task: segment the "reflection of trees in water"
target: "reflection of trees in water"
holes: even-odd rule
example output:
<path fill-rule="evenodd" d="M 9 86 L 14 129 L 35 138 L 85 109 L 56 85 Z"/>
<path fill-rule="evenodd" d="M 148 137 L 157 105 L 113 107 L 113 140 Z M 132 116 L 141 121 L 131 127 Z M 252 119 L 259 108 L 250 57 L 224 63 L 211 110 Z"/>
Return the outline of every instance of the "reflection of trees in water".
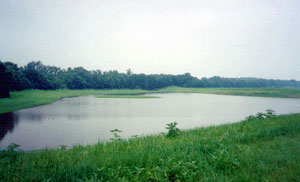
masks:
<path fill-rule="evenodd" d="M 7 113 L 1 114 L 0 115 L 0 142 L 8 132 L 12 132 L 14 128 L 18 123 L 19 118 L 18 115 L 12 112 Z"/>
<path fill-rule="evenodd" d="M 22 121 L 27 120 L 25 121 L 34 122 L 41 122 L 43 120 L 44 116 L 44 114 L 42 113 L 34 112 L 34 110 L 29 112 L 24 112 L 24 110 L 21 114 L 20 112 Z"/>

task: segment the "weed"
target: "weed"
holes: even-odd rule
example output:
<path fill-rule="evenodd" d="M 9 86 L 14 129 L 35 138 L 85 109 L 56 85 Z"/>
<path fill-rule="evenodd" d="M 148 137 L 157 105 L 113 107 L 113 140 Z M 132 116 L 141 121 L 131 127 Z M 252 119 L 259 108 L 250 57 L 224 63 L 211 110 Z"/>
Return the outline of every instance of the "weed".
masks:
<path fill-rule="evenodd" d="M 267 109 L 265 115 L 266 118 L 270 118 L 276 116 L 275 111 L 270 109 Z"/>
<path fill-rule="evenodd" d="M 276 116 L 275 111 L 271 109 L 267 109 L 266 112 L 267 113 L 259 112 L 257 113 L 256 116 L 251 115 L 247 117 L 246 116 L 246 120 L 258 119 L 262 119 L 271 118 Z"/>
<path fill-rule="evenodd" d="M 178 123 L 176 122 L 172 123 L 167 124 L 167 125 L 166 129 L 168 129 L 167 137 L 171 137 L 169 138 L 176 137 L 178 135 L 180 130 L 176 127 Z"/>
<path fill-rule="evenodd" d="M 11 151 L 15 151 L 19 146 L 20 148 L 20 145 L 13 143 L 11 143 L 7 148 L 7 150 L 13 152 Z"/>
<path fill-rule="evenodd" d="M 259 119 L 264 119 L 265 114 L 261 112 L 259 112 L 256 114 L 256 118 Z"/>
<path fill-rule="evenodd" d="M 121 140 L 121 136 L 118 134 L 122 132 L 122 131 L 118 129 L 111 130 L 112 134 L 113 132 L 114 138 L 110 138 L 110 140 L 115 141 L 120 141 Z"/>

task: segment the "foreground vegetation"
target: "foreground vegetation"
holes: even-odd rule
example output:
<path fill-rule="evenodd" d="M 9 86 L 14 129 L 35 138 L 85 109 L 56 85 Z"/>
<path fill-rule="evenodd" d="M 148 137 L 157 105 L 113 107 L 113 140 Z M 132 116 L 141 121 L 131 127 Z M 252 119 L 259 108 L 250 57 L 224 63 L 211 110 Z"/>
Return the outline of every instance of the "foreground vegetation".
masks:
<path fill-rule="evenodd" d="M 7 151 L 0 152 L 0 180 L 5 181 L 252 181 L 300 181 L 300 114 L 293 114 L 268 118 L 260 117 L 250 117 L 239 123 L 182 131 L 175 137 L 169 137 L 165 134 L 122 140 L 114 140 L 106 144 L 99 143 L 92 146 L 76 146 L 68 150 L 63 147 L 57 150 L 43 150 L 30 152 L 14 151 L 12 147 Z"/>
<path fill-rule="evenodd" d="M 300 90 L 296 89 L 284 88 L 242 88 L 193 88 L 171 87 L 166 88 L 152 91 L 137 89 L 128 89 L 94 90 L 90 89 L 82 90 L 71 90 L 67 89 L 51 90 L 28 90 L 11 92 L 11 98 L 0 98 L 0 114 L 36 106 L 53 102 L 66 97 L 70 97 L 90 95 L 96 95 L 99 97 L 129 98 L 149 98 L 149 96 L 145 96 L 140 94 L 159 93 L 198 93 L 221 94 L 231 95 L 254 96 L 273 97 L 296 98 L 300 98 Z"/>

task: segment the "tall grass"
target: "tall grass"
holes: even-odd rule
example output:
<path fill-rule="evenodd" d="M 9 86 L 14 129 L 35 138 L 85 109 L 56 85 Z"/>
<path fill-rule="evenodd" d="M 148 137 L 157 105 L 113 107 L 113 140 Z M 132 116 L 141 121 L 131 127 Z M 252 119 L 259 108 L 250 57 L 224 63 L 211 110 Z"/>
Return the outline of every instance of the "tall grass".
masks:
<path fill-rule="evenodd" d="M 0 180 L 5 181 L 300 181 L 300 114 L 293 114 L 267 118 L 252 117 L 238 123 L 181 131 L 177 137 L 168 137 L 164 134 L 124 140 L 114 140 L 106 144 L 100 143 L 90 146 L 76 146 L 68 150 L 64 148 L 57 150 L 43 150 L 30 152 L 14 151 L 0 151 Z"/>

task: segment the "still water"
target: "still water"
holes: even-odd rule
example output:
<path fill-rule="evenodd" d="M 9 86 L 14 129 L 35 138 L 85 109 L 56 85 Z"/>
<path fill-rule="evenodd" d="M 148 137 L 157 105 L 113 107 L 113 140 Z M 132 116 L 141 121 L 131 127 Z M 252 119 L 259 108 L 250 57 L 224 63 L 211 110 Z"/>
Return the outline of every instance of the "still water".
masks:
<path fill-rule="evenodd" d="M 162 132 L 166 132 L 165 125 L 171 122 L 178 122 L 179 129 L 187 129 L 211 125 L 215 125 L 239 121 L 250 115 L 254 115 L 258 112 L 263 112 L 267 109 L 271 109 L 275 110 L 277 114 L 284 114 L 300 112 L 300 99 L 267 98 L 261 97 L 230 96 L 203 94 L 185 94 L 174 93 L 170 94 L 151 94 L 162 98 L 154 99 L 150 99 L 98 98 L 93 96 L 89 96 L 70 98 L 66 98 L 50 104 L 45 105 L 0 115 L 0 149 L 6 149 L 10 143 L 15 143 L 20 145 L 22 150 L 30 150 L 48 148 L 57 148 L 63 145 L 70 147 L 77 144 L 93 144 L 99 141 L 104 142 L 109 140 L 114 135 L 109 131 L 116 128 L 124 132 L 120 134 L 122 138 L 128 138 L 134 135 L 148 135 Z"/>

